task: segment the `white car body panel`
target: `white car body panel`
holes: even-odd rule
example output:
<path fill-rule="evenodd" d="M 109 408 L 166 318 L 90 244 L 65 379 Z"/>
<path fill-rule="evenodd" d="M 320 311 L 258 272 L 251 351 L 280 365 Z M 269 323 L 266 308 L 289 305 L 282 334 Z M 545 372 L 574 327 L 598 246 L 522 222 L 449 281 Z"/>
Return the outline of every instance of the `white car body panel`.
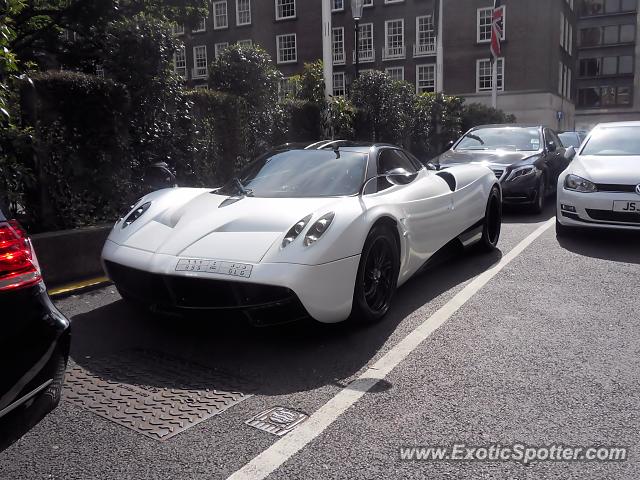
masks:
<path fill-rule="evenodd" d="M 598 210 L 612 212 L 616 201 L 633 202 L 640 202 L 640 194 L 636 189 L 640 189 L 640 156 L 606 156 L 580 155 L 592 135 L 597 132 L 597 128 L 606 128 L 632 126 L 640 126 L 640 122 L 618 122 L 601 124 L 595 127 L 581 146 L 581 151 L 573 160 L 565 171 L 561 173 L 558 180 L 557 209 L 557 220 L 562 225 L 572 227 L 599 228 L 627 230 L 640 230 L 640 222 L 606 221 L 592 218 L 586 210 Z M 599 191 L 591 193 L 583 193 L 564 189 L 564 181 L 568 174 L 576 175 L 597 184 L 616 185 L 622 185 L 634 190 L 625 192 L 611 191 Z M 561 209 L 561 205 L 567 205 L 575 207 L 578 219 L 573 218 Z"/>
<path fill-rule="evenodd" d="M 373 225 L 383 217 L 397 223 L 401 261 L 398 286 L 405 282 L 422 267 L 433 254 L 484 218 L 488 198 L 493 187 L 499 185 L 492 170 L 480 164 L 448 168 L 446 172 L 455 177 L 458 187 L 454 193 L 436 171 L 422 169 L 411 183 L 386 189 L 378 193 L 343 197 L 303 198 L 262 198 L 246 197 L 224 206 L 219 205 L 227 198 L 210 189 L 176 188 L 153 192 L 139 201 L 136 206 L 151 202 L 151 206 L 140 218 L 124 229 L 120 220 L 114 227 L 102 251 L 103 261 L 161 275 L 193 277 L 285 287 L 292 290 L 310 315 L 318 321 L 329 323 L 345 320 L 351 312 L 356 275 L 364 243 Z M 180 259 L 209 260 L 225 264 L 235 262 L 250 266 L 250 276 L 244 277 L 209 271 L 175 271 Z M 306 248 L 302 238 L 313 223 L 328 212 L 335 212 L 334 220 L 319 240 Z M 291 227 L 309 214 L 313 216 L 305 229 L 295 241 L 283 248 L 282 241 Z"/>

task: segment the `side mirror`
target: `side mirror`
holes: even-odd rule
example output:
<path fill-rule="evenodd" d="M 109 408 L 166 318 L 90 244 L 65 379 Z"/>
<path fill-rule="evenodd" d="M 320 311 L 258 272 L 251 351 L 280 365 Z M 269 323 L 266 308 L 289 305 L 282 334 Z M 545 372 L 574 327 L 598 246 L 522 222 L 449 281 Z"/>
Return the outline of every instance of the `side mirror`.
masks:
<path fill-rule="evenodd" d="M 411 182 L 416 177 L 417 173 L 412 173 L 403 168 L 397 168 L 389 171 L 384 175 L 389 183 L 396 185 L 405 185 Z"/>
<path fill-rule="evenodd" d="M 177 186 L 175 174 L 170 170 L 168 165 L 164 162 L 159 162 L 150 166 L 145 170 L 144 179 L 144 183 L 153 190 L 157 190 L 167 188 L 172 188 Z"/>
<path fill-rule="evenodd" d="M 433 170 L 437 171 L 440 170 L 440 165 L 432 162 L 428 162 L 426 165 L 427 169 L 429 170 Z"/>
<path fill-rule="evenodd" d="M 566 159 L 571 160 L 575 157 L 576 153 L 575 147 L 571 146 L 570 146 L 566 148 L 565 153 L 564 155 Z"/>
<path fill-rule="evenodd" d="M 555 152 L 557 149 L 557 147 L 554 141 L 548 141 L 547 144 L 547 148 L 549 152 Z"/>

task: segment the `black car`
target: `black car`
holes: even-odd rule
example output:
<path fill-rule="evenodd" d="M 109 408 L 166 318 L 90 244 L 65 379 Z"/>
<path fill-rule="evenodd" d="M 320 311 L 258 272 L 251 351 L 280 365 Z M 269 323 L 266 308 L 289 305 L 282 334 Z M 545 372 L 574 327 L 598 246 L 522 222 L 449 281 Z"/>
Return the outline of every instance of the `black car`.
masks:
<path fill-rule="evenodd" d="M 70 323 L 52 304 L 42 279 L 40 268 L 31 242 L 22 228 L 16 221 L 10 220 L 0 210 L 0 427 L 0 451 L 8 446 L 54 408 L 59 402 L 63 380 L 69 353 L 70 339 Z"/>
<path fill-rule="evenodd" d="M 573 147 L 565 148 L 555 132 L 547 127 L 540 126 L 507 124 L 509 125 L 486 125 L 473 128 L 464 135 L 448 150 L 433 160 L 438 168 L 446 168 L 457 164 L 478 163 L 485 164 L 494 171 L 502 186 L 504 203 L 530 206 L 536 213 L 543 210 L 547 196 L 555 190 L 559 174 L 565 169 L 575 153 Z"/>
<path fill-rule="evenodd" d="M 578 149 L 586 137 L 587 136 L 586 132 L 578 131 L 567 131 L 563 132 L 559 132 L 558 136 L 562 142 L 565 147 L 573 146 L 576 149 Z"/>

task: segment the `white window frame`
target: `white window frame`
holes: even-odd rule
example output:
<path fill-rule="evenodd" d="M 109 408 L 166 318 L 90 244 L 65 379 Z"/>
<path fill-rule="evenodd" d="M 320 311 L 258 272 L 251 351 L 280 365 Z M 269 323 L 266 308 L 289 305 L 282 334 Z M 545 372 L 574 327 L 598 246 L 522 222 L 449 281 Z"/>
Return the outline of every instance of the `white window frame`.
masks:
<path fill-rule="evenodd" d="M 238 45 L 242 47 L 252 47 L 253 45 L 253 40 L 251 39 L 241 39 L 236 42 L 237 44 Z"/>
<path fill-rule="evenodd" d="M 214 44 L 214 56 L 216 60 L 224 49 L 228 48 L 229 44 L 228 42 L 220 42 Z"/>
<path fill-rule="evenodd" d="M 181 77 L 185 79 L 187 78 L 187 68 L 186 53 L 186 49 L 184 45 L 181 47 L 179 47 L 177 52 L 175 52 L 173 56 L 174 72 Z M 178 67 L 178 60 L 179 58 L 178 53 L 180 53 L 181 61 Z"/>
<path fill-rule="evenodd" d="M 402 3 L 405 1 L 403 0 L 384 0 L 386 1 L 383 3 L 387 4 Z"/>
<path fill-rule="evenodd" d="M 400 59 L 405 58 L 406 54 L 405 33 L 405 27 L 404 18 L 399 18 L 397 19 L 390 19 L 385 21 L 384 53 L 383 59 Z M 399 46 L 391 47 L 389 45 L 389 27 L 392 23 L 396 23 L 400 22 L 402 32 L 401 33 L 401 43 Z M 394 50 L 392 53 L 392 49 Z"/>
<path fill-rule="evenodd" d="M 240 26 L 251 25 L 252 21 L 252 17 L 251 0 L 236 0 L 236 26 Z M 240 13 L 248 13 L 248 21 L 244 22 L 241 22 L 240 17 Z M 245 1 L 248 6 L 248 10 L 240 11 L 240 2 Z"/>
<path fill-rule="evenodd" d="M 199 33 L 206 32 L 206 17 L 202 17 L 198 19 L 198 23 L 196 24 L 194 29 L 192 29 L 192 33 Z"/>
<path fill-rule="evenodd" d="M 436 76 L 436 64 L 432 63 L 428 63 L 426 64 L 422 64 L 416 65 L 416 94 L 420 94 L 426 92 L 432 92 L 429 89 L 433 88 L 433 93 L 437 91 Z M 420 82 L 420 78 L 421 68 L 427 68 L 433 71 L 433 87 L 429 85 L 421 86 Z M 420 89 L 424 88 L 424 90 Z"/>
<path fill-rule="evenodd" d="M 490 43 L 491 39 L 491 23 L 492 17 L 493 7 L 482 7 L 477 9 L 476 29 L 477 31 L 477 43 L 481 44 L 484 43 Z M 490 14 L 489 16 L 490 22 L 489 37 L 486 39 L 481 39 L 481 12 L 485 12 L 489 10 Z M 506 7 L 507 6 L 503 5 L 500 7 L 503 11 L 503 29 L 501 37 L 501 41 L 505 41 L 506 37 Z"/>
<path fill-rule="evenodd" d="M 284 77 L 279 80 L 278 86 L 278 96 L 280 100 L 291 97 L 295 97 L 296 93 L 295 88 L 295 84 L 293 81 L 293 77 Z M 291 89 L 287 88 L 283 88 L 284 84 L 292 85 Z M 287 91 L 287 95 L 283 94 L 284 91 Z"/>
<path fill-rule="evenodd" d="M 345 0 L 338 0 L 342 2 L 342 6 L 339 8 L 335 8 L 335 6 L 336 0 L 331 0 L 331 11 L 334 12 L 340 12 L 345 10 Z"/>
<path fill-rule="evenodd" d="M 360 46 L 359 51 L 360 56 L 359 63 L 375 62 L 375 46 L 374 25 L 373 21 L 366 23 L 359 23 L 359 37 L 360 43 L 362 43 L 369 38 L 363 36 L 363 32 L 366 28 L 370 28 L 370 37 L 371 48 L 365 49 Z M 353 60 L 355 63 L 356 54 L 356 50 L 354 47 L 353 54 Z M 355 45 L 355 38 L 354 43 Z"/>
<path fill-rule="evenodd" d="M 297 9 L 296 0 L 274 0 L 275 4 L 275 18 L 277 21 L 291 19 L 295 19 L 297 15 Z M 279 6 L 284 2 L 291 3 L 292 1 L 293 5 L 293 14 L 288 16 L 280 16 L 279 13 Z"/>
<path fill-rule="evenodd" d="M 363 0 L 363 8 L 373 7 L 374 5 L 374 0 Z"/>
<path fill-rule="evenodd" d="M 207 50 L 206 45 L 197 45 L 193 47 L 193 65 L 192 78 L 196 79 L 197 78 L 206 78 L 208 71 L 208 65 Z M 204 53 L 204 66 L 198 67 L 198 60 L 197 53 L 198 49 L 202 49 Z M 204 70 L 204 73 L 201 71 Z"/>
<path fill-rule="evenodd" d="M 185 31 L 185 28 L 184 23 L 178 23 L 176 22 L 172 24 L 172 33 L 177 36 L 182 35 L 184 35 Z"/>
<path fill-rule="evenodd" d="M 228 7 L 227 0 L 217 0 L 213 2 L 213 20 L 214 30 L 219 30 L 228 29 L 229 24 L 228 17 Z M 224 4 L 224 15 L 218 15 L 216 11 L 216 6 Z M 224 18 L 224 25 L 218 23 L 218 18 Z"/>
<path fill-rule="evenodd" d="M 332 43 L 332 59 L 334 65 L 344 65 L 346 61 L 345 44 L 345 31 L 344 27 L 333 27 L 332 30 L 331 45 Z M 336 39 L 336 33 L 340 31 L 340 37 L 341 41 L 337 42 Z M 335 48 L 340 45 L 339 49 Z"/>
<path fill-rule="evenodd" d="M 404 81 L 404 66 L 396 66 L 392 67 L 387 67 L 385 70 L 385 71 L 391 78 L 391 74 L 390 71 L 394 70 L 398 70 L 402 73 L 401 74 L 399 79 L 394 79 L 397 80 Z"/>
<path fill-rule="evenodd" d="M 482 63 L 489 62 L 491 72 L 491 58 L 484 58 L 476 60 L 476 93 L 492 92 L 492 87 L 480 89 L 480 66 Z M 504 57 L 498 57 L 498 91 L 504 91 L 505 81 L 505 61 Z M 499 79 L 502 78 L 502 85 L 500 85 Z M 491 83 L 492 81 L 492 73 L 490 76 Z"/>
<path fill-rule="evenodd" d="M 563 49 L 567 49 L 565 47 L 565 37 L 566 39 L 565 33 L 565 29 L 566 21 L 565 17 L 564 12 L 561 12 L 560 17 L 560 45 Z"/>
<path fill-rule="evenodd" d="M 277 64 L 286 64 L 297 63 L 297 33 L 292 33 L 288 34 L 276 35 L 276 42 Z M 282 60 L 281 56 L 280 43 L 280 39 L 286 37 L 294 37 L 294 50 L 295 58 L 290 60 Z"/>
<path fill-rule="evenodd" d="M 346 81 L 345 72 L 341 71 L 342 72 L 334 72 L 333 75 L 333 90 L 332 95 L 335 97 L 341 96 L 345 96 L 346 94 Z M 336 86 L 340 84 L 336 80 L 336 78 L 341 78 L 342 89 L 342 93 L 336 92 Z"/>
<path fill-rule="evenodd" d="M 431 15 L 416 16 L 415 35 L 414 57 L 436 54 L 436 45 L 437 41 L 435 33 L 435 26 L 433 22 L 433 16 Z M 426 24 L 431 26 L 431 28 L 421 32 L 420 27 L 420 23 L 422 19 L 426 20 Z M 432 40 L 432 42 L 421 42 L 421 33 L 424 33 L 426 38 Z M 428 35 L 430 31 L 432 35 Z M 426 48 L 430 46 L 433 48 Z"/>

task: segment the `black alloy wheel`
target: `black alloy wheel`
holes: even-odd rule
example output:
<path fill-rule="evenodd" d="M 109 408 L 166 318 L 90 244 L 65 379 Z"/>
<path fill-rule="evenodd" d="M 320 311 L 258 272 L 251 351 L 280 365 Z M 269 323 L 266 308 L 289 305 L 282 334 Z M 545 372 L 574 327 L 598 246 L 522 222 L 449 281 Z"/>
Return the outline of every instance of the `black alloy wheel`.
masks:
<path fill-rule="evenodd" d="M 482 236 L 479 244 L 479 248 L 484 251 L 489 252 L 495 249 L 500 237 L 502 222 L 502 201 L 500 191 L 498 187 L 493 187 L 488 199 L 483 227 Z"/>
<path fill-rule="evenodd" d="M 354 294 L 352 317 L 357 320 L 369 323 L 381 319 L 388 311 L 396 289 L 399 270 L 399 250 L 395 237 L 388 227 L 380 226 L 374 227 L 369 234 L 365 243 L 359 265 Z"/>

